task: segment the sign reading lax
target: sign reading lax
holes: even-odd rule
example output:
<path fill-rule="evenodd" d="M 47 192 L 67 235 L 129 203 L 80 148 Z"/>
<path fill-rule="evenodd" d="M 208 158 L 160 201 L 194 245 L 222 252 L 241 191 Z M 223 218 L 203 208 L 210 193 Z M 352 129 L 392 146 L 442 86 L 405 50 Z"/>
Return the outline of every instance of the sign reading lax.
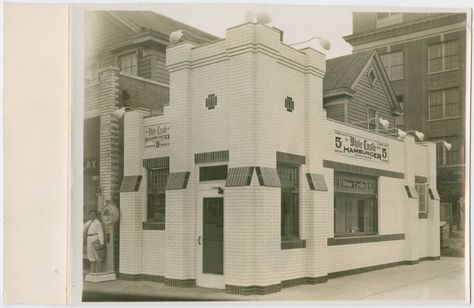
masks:
<path fill-rule="evenodd" d="M 169 145 L 170 137 L 170 126 L 166 123 L 160 123 L 162 124 L 151 125 L 145 127 L 145 147 L 161 147 Z"/>
<path fill-rule="evenodd" d="M 366 138 L 335 130 L 334 133 L 334 152 L 340 154 L 361 159 L 372 160 L 388 163 L 389 161 L 389 145 L 385 143 L 380 142 Z"/>

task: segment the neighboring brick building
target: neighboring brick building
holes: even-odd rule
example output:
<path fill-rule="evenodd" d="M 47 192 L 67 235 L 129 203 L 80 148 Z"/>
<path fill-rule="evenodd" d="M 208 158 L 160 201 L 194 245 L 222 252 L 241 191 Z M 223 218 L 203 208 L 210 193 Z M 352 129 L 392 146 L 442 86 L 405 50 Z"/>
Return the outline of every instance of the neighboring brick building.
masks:
<path fill-rule="evenodd" d="M 200 286 L 218 288 L 237 294 L 265 294 L 303 283 L 316 284 L 333 277 L 390 266 L 416 263 L 420 260 L 439 258 L 439 202 L 436 189 L 435 148 L 434 143 L 416 143 L 411 135 L 402 140 L 326 118 L 323 102 L 323 80 L 326 64 L 325 55 L 310 48 L 298 50 L 281 43 L 281 32 L 262 24 L 247 23 L 227 29 L 225 39 L 202 45 L 184 41 L 167 48 L 167 64 L 170 74 L 170 102 L 162 115 L 150 116 L 141 110 L 125 113 L 124 136 L 124 179 L 121 192 L 120 279 L 157 281 L 180 287 Z M 384 99 L 379 97 L 380 109 L 398 110 L 389 94 Z M 357 82 L 359 92 L 373 86 L 381 88 L 381 84 L 368 85 Z M 376 54 L 365 59 L 370 66 Z M 377 67 L 376 76 L 383 76 L 383 70 Z"/>
<path fill-rule="evenodd" d="M 470 102 L 466 94 L 466 13 L 411 13 L 386 12 L 382 13 L 353 13 L 353 34 L 345 37 L 345 40 L 353 46 L 353 51 L 357 52 L 376 49 L 382 59 L 398 100 L 403 106 L 403 121 L 396 124 L 404 130 L 416 130 L 424 132 L 426 140 L 445 140 L 452 144 L 452 151 L 447 151 L 440 143 L 437 147 L 438 182 L 442 206 L 441 220 L 445 220 L 453 215 L 453 224 L 458 224 L 459 214 L 458 199 L 464 196 L 465 174 L 465 106 Z"/>
<path fill-rule="evenodd" d="M 169 104 L 169 75 L 166 65 L 165 49 L 168 45 L 170 32 L 182 29 L 185 38 L 197 43 L 205 43 L 219 38 L 159 14 L 139 11 L 87 11 L 85 15 L 85 56 L 84 147 L 84 220 L 88 219 L 87 212 L 91 209 L 101 210 L 106 199 L 119 207 L 119 193 L 123 172 L 123 121 L 114 116 L 114 112 L 122 107 L 145 108 L 156 114 L 163 113 L 163 107 Z M 109 269 L 113 260 L 107 259 Z M 115 268 L 118 269 L 118 263 L 115 259 Z M 118 245 L 108 245 L 116 249 Z M 111 235 L 112 230 L 105 230 Z M 115 257 L 119 256 L 117 250 Z"/>

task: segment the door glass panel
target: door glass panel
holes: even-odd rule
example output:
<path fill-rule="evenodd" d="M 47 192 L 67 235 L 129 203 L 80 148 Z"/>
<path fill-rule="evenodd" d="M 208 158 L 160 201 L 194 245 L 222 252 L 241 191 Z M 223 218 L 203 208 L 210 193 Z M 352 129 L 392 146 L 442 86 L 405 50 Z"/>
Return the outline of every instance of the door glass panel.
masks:
<path fill-rule="evenodd" d="M 223 227 L 223 198 L 204 198 L 203 205 L 203 273 L 218 274 L 223 274 L 223 234 L 224 236 Z"/>

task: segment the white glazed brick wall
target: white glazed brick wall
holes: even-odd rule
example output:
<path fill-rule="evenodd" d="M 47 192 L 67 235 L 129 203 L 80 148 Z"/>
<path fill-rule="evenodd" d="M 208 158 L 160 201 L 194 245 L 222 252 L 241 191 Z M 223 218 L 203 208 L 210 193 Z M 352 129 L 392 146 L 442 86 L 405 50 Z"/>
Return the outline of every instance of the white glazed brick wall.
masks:
<path fill-rule="evenodd" d="M 228 150 L 229 135 L 229 131 L 228 127 L 230 118 L 230 112 L 227 90 L 228 85 L 233 83 L 228 78 L 226 61 L 210 65 L 197 68 L 192 71 L 192 87 L 191 94 L 190 111 L 192 115 L 192 138 L 191 138 L 193 153 L 197 153 L 224 150 Z M 206 108 L 206 98 L 211 94 L 215 94 L 217 98 L 217 106 L 213 109 Z"/>
<path fill-rule="evenodd" d="M 143 265 L 142 264 L 143 273 L 147 274 L 152 275 L 164 276 L 165 270 L 165 231 L 161 230 L 144 230 L 142 234 L 143 238 L 143 255 L 142 259 Z"/>
<path fill-rule="evenodd" d="M 279 43 L 279 33 L 263 25 L 255 25 L 249 23 L 226 30 L 226 40 L 199 47 L 184 43 L 169 47 L 167 59 L 171 72 L 170 106 L 165 107 L 165 116 L 146 119 L 145 124 L 157 123 L 166 118 L 170 122 L 171 144 L 168 151 L 171 171 L 192 171 L 188 190 L 167 191 L 166 231 L 137 231 L 145 214 L 146 192 L 122 194 L 125 219 L 124 233 L 121 266 L 127 273 L 144 272 L 179 279 L 196 278 L 196 216 L 197 196 L 195 179 L 197 167 L 194 163 L 194 153 L 230 149 L 229 167 L 256 166 L 276 167 L 275 152 L 280 151 L 306 156 L 307 162 L 301 169 L 301 238 L 307 240 L 307 249 L 280 250 L 280 188 L 260 187 L 254 174 L 250 187 L 230 187 L 225 189 L 224 279 L 226 284 L 239 285 L 269 285 L 291 278 L 323 276 L 330 272 L 418 258 L 420 254 L 436 254 L 436 239 L 423 239 L 428 244 L 419 246 L 415 237 L 421 228 L 435 230 L 434 223 L 421 226 L 418 222 L 417 200 L 407 198 L 402 185 L 413 185 L 414 173 L 425 176 L 428 165 L 407 163 L 407 155 L 425 155 L 424 149 L 410 141 L 401 142 L 325 120 L 325 112 L 322 106 L 322 77 L 325 61 L 324 56 L 313 50 L 297 51 Z M 381 177 L 379 185 L 379 229 L 381 234 L 406 233 L 408 240 L 327 247 L 327 238 L 333 237 L 333 170 L 321 167 L 323 158 L 361 166 L 410 173 L 409 177 L 404 180 Z M 390 163 L 379 163 L 341 156 L 335 156 L 332 151 L 334 129 L 351 132 L 361 136 L 390 143 Z M 149 149 L 134 152 L 125 153 L 126 174 L 136 174 L 143 158 L 165 156 L 163 150 Z M 310 192 L 305 176 L 306 171 L 324 174 L 329 192 Z M 143 236 L 142 262 L 132 262 L 135 251 L 128 251 Z M 218 97 L 216 109 L 208 110 L 205 106 L 205 99 L 212 92 Z M 283 105 L 287 95 L 295 100 L 295 110 L 290 114 Z M 304 75 L 301 71 L 307 65 L 313 65 L 320 76 Z M 204 58 L 212 54 L 221 58 L 226 47 L 227 61 L 219 62 Z M 166 259 L 159 264 L 154 261 L 154 257 Z M 177 68 L 177 62 L 188 68 Z M 130 122 L 131 129 L 139 123 Z M 298 69 L 286 67 L 291 63 Z M 133 159 L 139 160 L 126 167 Z M 261 49 L 257 53 L 251 46 Z M 139 206 L 132 210 L 131 204 Z M 192 60 L 187 67 L 186 60 Z M 433 210 L 433 216 L 440 215 Z"/>
<path fill-rule="evenodd" d="M 255 232 L 255 210 L 254 195 L 251 191 L 255 188 L 246 186 L 244 187 L 225 188 L 224 213 L 224 274 L 225 284 L 238 285 L 253 285 L 255 278 L 254 258 L 255 252 L 254 238 Z M 255 183 L 255 179 L 253 179 L 251 184 Z"/>
<path fill-rule="evenodd" d="M 398 179 L 386 177 L 379 177 L 378 188 L 378 200 L 379 230 L 379 234 L 395 234 L 404 233 L 405 225 L 404 213 L 405 207 L 405 198 L 402 197 L 407 194 L 405 192 L 403 179 Z"/>
<path fill-rule="evenodd" d="M 365 267 L 402 261 L 404 256 L 404 240 L 399 241 L 392 241 L 358 244 L 334 246 L 329 246 L 329 256 L 330 262 L 328 270 L 329 273 Z"/>

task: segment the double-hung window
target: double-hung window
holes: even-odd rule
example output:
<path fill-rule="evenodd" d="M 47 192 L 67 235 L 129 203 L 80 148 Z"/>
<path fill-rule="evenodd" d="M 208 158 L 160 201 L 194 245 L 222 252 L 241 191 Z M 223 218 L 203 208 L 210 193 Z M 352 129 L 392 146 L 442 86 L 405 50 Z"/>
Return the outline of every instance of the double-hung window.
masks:
<path fill-rule="evenodd" d="M 138 63 L 137 54 L 135 51 L 133 52 L 122 55 L 118 57 L 120 71 L 127 74 L 136 76 L 137 74 L 138 76 Z"/>
<path fill-rule="evenodd" d="M 372 130 L 372 131 L 377 129 L 377 110 L 372 108 L 368 107 L 367 112 L 367 120 L 368 130 Z"/>
<path fill-rule="evenodd" d="M 166 205 L 165 191 L 168 178 L 169 174 L 169 168 L 159 168 L 157 169 L 150 169 L 148 172 L 148 187 L 147 218 L 147 222 L 156 223 L 165 223 Z"/>
<path fill-rule="evenodd" d="M 394 52 L 383 55 L 380 56 L 382 62 L 389 78 L 391 81 L 403 79 L 403 53 L 404 52 L 400 51 L 398 52 Z"/>
<path fill-rule="evenodd" d="M 300 230 L 299 221 L 299 166 L 290 164 L 278 163 L 277 166 L 277 170 L 281 184 L 281 237 L 282 241 L 289 240 L 298 239 Z"/>
<path fill-rule="evenodd" d="M 448 89 L 445 89 L 428 92 L 428 103 L 429 105 L 428 116 L 430 120 L 434 120 L 439 119 L 456 117 L 460 116 L 460 105 L 461 101 L 459 88 L 452 88 Z"/>
<path fill-rule="evenodd" d="M 377 233 L 378 228 L 377 199 L 377 178 L 358 174 L 354 174 L 336 171 L 334 177 L 334 226 L 335 236 L 341 236 L 362 235 L 373 234 Z"/>
<path fill-rule="evenodd" d="M 451 41 L 447 42 L 439 43 L 428 46 L 428 72 L 438 72 L 446 70 L 454 69 L 459 68 L 459 41 Z"/>

